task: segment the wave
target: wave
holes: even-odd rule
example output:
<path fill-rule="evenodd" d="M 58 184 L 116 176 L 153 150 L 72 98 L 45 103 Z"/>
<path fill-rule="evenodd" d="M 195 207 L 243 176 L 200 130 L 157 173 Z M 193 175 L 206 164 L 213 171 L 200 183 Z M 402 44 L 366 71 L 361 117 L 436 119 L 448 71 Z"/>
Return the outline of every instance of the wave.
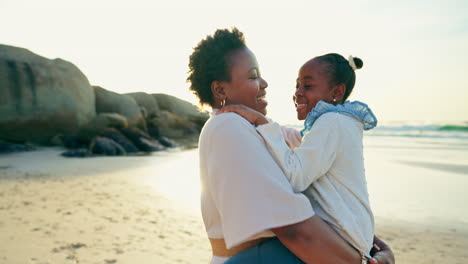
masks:
<path fill-rule="evenodd" d="M 380 136 L 399 137 L 422 138 L 443 138 L 464 139 L 468 139 L 468 126 L 464 125 L 416 125 L 418 126 L 410 125 L 403 125 L 397 126 L 387 125 L 382 125 L 367 133 L 367 135 L 372 136 Z"/>
<path fill-rule="evenodd" d="M 426 138 L 459 139 L 468 140 L 468 122 L 464 122 L 459 124 L 444 124 L 414 125 L 406 123 L 394 123 L 379 125 L 375 128 L 369 131 L 364 132 L 366 136 L 398 137 L 417 138 Z M 295 124 L 291 126 L 299 130 L 302 130 L 302 125 Z"/>
<path fill-rule="evenodd" d="M 453 131 L 468 132 L 468 126 L 454 125 L 446 125 L 439 127 L 440 132 L 441 131 Z"/>

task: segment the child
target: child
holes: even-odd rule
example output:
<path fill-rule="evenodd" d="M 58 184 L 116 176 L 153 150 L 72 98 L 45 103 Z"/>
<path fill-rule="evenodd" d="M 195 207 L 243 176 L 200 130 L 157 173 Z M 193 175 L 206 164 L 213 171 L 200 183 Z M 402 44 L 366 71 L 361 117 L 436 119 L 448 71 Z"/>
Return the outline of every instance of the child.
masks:
<path fill-rule="evenodd" d="M 218 114 L 226 112 L 236 112 L 258 127 L 257 130 L 265 140 L 269 150 L 283 170 L 295 192 L 303 192 L 310 200 L 317 215 L 329 224 L 349 243 L 360 252 L 363 261 L 369 258 L 374 236 L 374 221 L 369 202 L 364 165 L 362 139 L 363 131 L 375 127 L 377 121 L 373 113 L 365 104 L 358 102 L 345 102 L 354 87 L 355 79 L 355 70 L 363 66 L 362 60 L 351 57 L 347 60 L 338 54 L 327 54 L 315 58 L 305 63 L 299 71 L 294 98 L 298 119 L 305 120 L 305 127 L 301 133 L 303 137 L 300 146 L 290 149 L 285 141 L 284 130 L 276 122 L 268 122 L 265 116 L 243 105 L 230 105 L 221 109 Z M 289 134 L 288 138 L 295 138 Z"/>

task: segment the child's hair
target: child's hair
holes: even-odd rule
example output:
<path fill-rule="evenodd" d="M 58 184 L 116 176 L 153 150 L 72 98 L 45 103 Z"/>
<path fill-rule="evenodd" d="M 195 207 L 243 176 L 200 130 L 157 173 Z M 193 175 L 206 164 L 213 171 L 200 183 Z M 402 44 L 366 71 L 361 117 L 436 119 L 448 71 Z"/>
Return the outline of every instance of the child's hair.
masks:
<path fill-rule="evenodd" d="M 189 62 L 189 75 L 186 80 L 191 83 L 189 88 L 198 98 L 201 105 L 207 105 L 214 106 L 214 100 L 211 88 L 211 83 L 214 81 L 231 81 L 230 68 L 228 60 L 228 55 L 234 51 L 244 48 L 246 48 L 245 40 L 242 32 L 241 32 L 235 27 L 230 30 L 226 29 L 218 29 L 213 35 L 209 35 L 198 43 L 190 57 Z"/>
<path fill-rule="evenodd" d="M 340 55 L 335 53 L 331 53 L 320 56 L 313 58 L 323 64 L 324 64 L 324 72 L 328 75 L 330 82 L 330 86 L 341 84 L 345 84 L 345 91 L 344 96 L 341 103 L 345 101 L 351 93 L 354 87 L 356 77 L 354 69 L 350 66 L 350 62 Z M 363 61 L 359 58 L 355 57 L 351 57 L 357 69 L 361 69 L 363 65 Z"/>

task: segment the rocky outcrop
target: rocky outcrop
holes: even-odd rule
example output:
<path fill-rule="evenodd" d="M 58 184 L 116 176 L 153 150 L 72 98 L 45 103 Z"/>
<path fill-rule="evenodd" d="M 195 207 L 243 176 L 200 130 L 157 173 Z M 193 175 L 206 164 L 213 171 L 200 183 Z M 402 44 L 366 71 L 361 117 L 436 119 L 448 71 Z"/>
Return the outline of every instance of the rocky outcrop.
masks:
<path fill-rule="evenodd" d="M 81 127 L 89 122 L 96 115 L 94 91 L 85 75 L 73 64 L 61 59 L 48 59 L 35 54 L 25 49 L 0 44 L 0 139 L 16 142 L 22 142 L 26 141 L 44 143 L 57 134 L 72 135 L 77 133 Z"/>
<path fill-rule="evenodd" d="M 70 150 L 62 154 L 68 157 L 89 157 L 103 155 L 125 155 L 134 153 L 158 151 L 173 147 L 196 147 L 201 128 L 208 118 L 208 114 L 199 112 L 196 106 L 172 96 L 163 94 L 149 94 L 141 92 L 121 94 L 110 91 L 98 86 L 91 86 L 82 72 L 71 63 L 60 59 L 47 59 L 22 48 L 0 45 L 0 153 L 31 150 L 34 145 L 49 145 L 60 146 Z"/>
<path fill-rule="evenodd" d="M 129 127 L 137 127 L 141 129 L 146 130 L 146 125 L 145 120 L 142 114 L 139 106 L 133 97 L 128 95 L 120 94 L 110 91 L 98 86 L 94 86 L 94 88 L 96 99 L 96 111 L 98 114 L 103 113 L 116 113 L 124 116 L 127 120 Z"/>

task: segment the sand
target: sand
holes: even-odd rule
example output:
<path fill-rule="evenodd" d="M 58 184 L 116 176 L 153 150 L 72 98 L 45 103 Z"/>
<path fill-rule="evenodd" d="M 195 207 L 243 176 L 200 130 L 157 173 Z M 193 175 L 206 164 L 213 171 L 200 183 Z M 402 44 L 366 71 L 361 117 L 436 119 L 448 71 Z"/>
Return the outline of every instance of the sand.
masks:
<path fill-rule="evenodd" d="M 131 157 L 68 159 L 59 157 L 60 149 L 42 149 L 38 151 L 0 157 L 0 263 L 10 264 L 37 263 L 98 263 L 102 264 L 117 263 L 209 263 L 210 252 L 199 210 L 197 176 L 196 150 L 164 153 L 146 157 Z M 468 263 L 468 232 L 449 227 L 442 228 L 377 217 L 377 233 L 393 247 L 398 263 Z M 191 179 L 179 175 L 194 175 Z"/>

